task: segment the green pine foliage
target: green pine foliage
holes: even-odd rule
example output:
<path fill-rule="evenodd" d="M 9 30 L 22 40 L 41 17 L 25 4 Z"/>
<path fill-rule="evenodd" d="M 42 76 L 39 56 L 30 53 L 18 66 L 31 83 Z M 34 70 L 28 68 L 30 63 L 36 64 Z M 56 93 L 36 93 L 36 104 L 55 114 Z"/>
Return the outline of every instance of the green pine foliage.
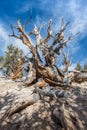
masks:
<path fill-rule="evenodd" d="M 87 70 L 87 64 L 84 65 L 84 70 Z"/>
<path fill-rule="evenodd" d="M 77 63 L 76 68 L 75 69 L 79 71 L 83 70 L 82 69 L 82 67 L 80 63 Z"/>
<path fill-rule="evenodd" d="M 5 52 L 4 65 L 3 65 L 5 69 L 5 73 L 6 75 L 10 75 L 11 73 L 16 71 L 17 70 L 19 65 L 20 65 L 20 59 L 22 59 L 23 55 L 23 51 L 17 47 L 15 47 L 11 44 L 12 45 L 7 46 L 7 51 Z"/>
<path fill-rule="evenodd" d="M 0 56 L 0 64 L 2 64 L 4 59 L 4 57 L 2 56 Z"/>

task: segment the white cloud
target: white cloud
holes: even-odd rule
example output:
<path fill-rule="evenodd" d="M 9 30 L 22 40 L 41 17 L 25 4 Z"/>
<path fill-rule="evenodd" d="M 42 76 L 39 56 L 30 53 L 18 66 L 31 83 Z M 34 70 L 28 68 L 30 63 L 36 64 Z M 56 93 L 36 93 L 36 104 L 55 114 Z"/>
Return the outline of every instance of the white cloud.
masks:
<path fill-rule="evenodd" d="M 31 8 L 31 4 L 29 3 L 24 3 L 24 4 L 21 8 L 16 11 L 18 13 L 24 13 L 30 10 Z"/>
<path fill-rule="evenodd" d="M 73 33 L 75 33 L 79 31 L 82 33 L 84 32 L 87 25 L 87 6 L 83 6 L 81 2 L 82 1 L 76 0 L 71 0 L 68 4 L 68 10 L 69 8 L 71 15 L 72 13 L 73 19 L 73 21 L 71 31 Z"/>
<path fill-rule="evenodd" d="M 81 0 L 67 0 L 66 2 L 63 0 L 60 1 L 56 0 L 55 1 L 53 5 L 52 4 L 52 9 L 50 9 L 51 13 L 52 13 L 52 17 L 56 19 L 54 19 L 55 21 L 55 28 L 56 26 L 58 29 L 58 25 L 60 20 L 62 16 L 65 18 L 65 21 L 70 20 L 71 22 L 71 30 L 70 28 L 71 33 L 75 33 L 79 31 L 82 33 L 84 33 L 85 30 L 86 31 L 86 29 L 85 29 L 87 25 L 87 4 L 83 3 L 83 1 Z M 85 32 L 86 34 L 87 32 Z"/>
<path fill-rule="evenodd" d="M 4 51 L 6 46 L 7 46 L 8 43 L 9 45 L 8 40 L 10 42 L 8 35 L 8 33 L 5 29 L 4 25 L 0 23 L 0 43 L 4 45 L 3 46 L 1 49 L 2 53 Z"/>
<path fill-rule="evenodd" d="M 37 23 L 41 21 L 43 20 L 44 22 L 44 19 L 47 19 L 48 21 L 49 16 L 52 17 L 55 24 L 54 25 L 55 30 L 57 30 L 59 25 L 61 17 L 63 16 L 66 20 L 71 20 L 71 27 L 70 31 L 71 33 L 75 33 L 79 31 L 82 33 L 82 31 L 83 33 L 87 24 L 87 5 L 83 6 L 82 1 L 83 0 L 69 0 L 65 1 L 63 0 L 57 1 L 59 0 L 51 1 L 47 0 L 41 1 L 43 0 L 39 0 L 36 2 L 30 1 L 32 2 L 27 1 L 23 2 L 21 9 L 17 10 L 20 12 L 26 12 L 30 10 L 31 8 L 35 8 L 35 9 L 40 11 L 40 10 L 42 11 L 44 15 L 41 15 L 39 19 L 39 15 L 38 17 L 37 15 L 36 19 L 36 23 Z M 42 20 L 38 21 L 40 20 L 42 17 Z"/>
<path fill-rule="evenodd" d="M 58 2 L 56 1 L 55 3 L 57 4 L 55 5 L 54 6 L 55 9 L 51 10 L 53 11 L 53 17 L 55 14 L 55 17 L 58 17 L 57 19 L 55 18 L 55 23 L 54 25 L 55 31 L 58 30 L 58 25 L 60 25 L 59 22 L 61 18 L 63 15 L 65 19 L 65 21 L 66 21 L 70 20 L 71 22 L 69 26 L 70 27 L 67 27 L 66 33 L 70 35 L 71 34 L 69 33 L 74 34 L 78 32 L 80 32 L 80 33 L 75 39 L 75 40 L 70 43 L 69 46 L 71 49 L 72 53 L 76 53 L 77 51 L 77 50 L 81 49 L 80 46 L 79 41 L 84 38 L 87 34 L 87 30 L 86 32 L 87 28 L 87 5 L 84 5 L 82 1 L 83 0 L 67 0 L 67 2 L 66 2 L 62 0 L 61 4 L 60 5 L 58 0 Z M 59 21 L 58 20 L 59 18 Z"/>

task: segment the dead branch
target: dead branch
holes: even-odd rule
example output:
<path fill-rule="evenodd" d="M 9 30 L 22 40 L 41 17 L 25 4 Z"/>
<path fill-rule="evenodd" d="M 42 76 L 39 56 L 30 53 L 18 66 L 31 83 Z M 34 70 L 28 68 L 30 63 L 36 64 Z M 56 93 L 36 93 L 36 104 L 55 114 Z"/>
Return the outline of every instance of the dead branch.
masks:
<path fill-rule="evenodd" d="M 36 25 L 35 24 L 33 31 L 29 34 L 31 34 L 35 35 L 36 39 L 36 43 L 37 43 L 36 47 L 40 49 L 42 51 L 43 55 L 43 57 L 45 58 L 47 65 L 49 61 L 50 63 L 51 61 L 50 57 L 49 59 L 47 55 L 49 54 L 49 51 L 47 47 L 47 44 L 45 44 L 41 35 Z"/>
<path fill-rule="evenodd" d="M 47 43 L 53 35 L 53 32 L 51 27 L 52 21 L 52 19 L 50 19 L 47 31 L 48 33 L 48 34 L 45 40 L 44 39 L 44 43 Z"/>
<path fill-rule="evenodd" d="M 45 23 L 41 25 L 39 29 L 39 32 L 41 32 L 41 31 L 44 27 L 46 24 L 47 23 Z"/>
<path fill-rule="evenodd" d="M 64 23 L 64 18 L 62 18 L 62 22 L 60 32 L 55 35 L 54 40 L 52 44 L 52 46 L 53 46 L 58 43 L 61 43 L 64 39 L 64 32 L 67 26 L 70 22 L 67 22 L 65 26 Z"/>
<path fill-rule="evenodd" d="M 13 34 L 9 36 L 14 37 L 15 37 L 21 40 L 22 40 L 22 42 L 30 48 L 32 52 L 35 57 L 36 61 L 41 61 L 40 58 L 39 56 L 38 58 L 38 53 L 36 49 L 33 45 L 30 38 L 26 32 L 24 30 L 20 22 L 20 19 L 18 19 L 17 24 L 18 24 L 18 28 L 17 29 L 19 33 L 20 31 L 21 35 L 19 36 L 14 35 L 13 26 L 12 29 Z"/>
<path fill-rule="evenodd" d="M 72 62 L 71 61 L 71 57 L 68 61 L 68 57 L 66 53 L 65 55 L 63 48 L 62 50 L 62 54 L 64 59 L 62 64 L 65 66 L 64 71 L 65 72 L 67 72 L 69 67 L 70 65 L 71 67 Z"/>
<path fill-rule="evenodd" d="M 59 55 L 60 54 L 60 50 L 64 48 L 68 43 L 70 41 L 74 39 L 76 35 L 77 36 L 79 33 L 80 32 L 77 33 L 74 35 L 69 36 L 67 40 L 65 40 L 61 41 L 55 49 L 54 52 L 58 54 Z M 52 49 L 54 45 L 54 42 L 51 46 Z"/>
<path fill-rule="evenodd" d="M 14 27 L 15 26 L 11 25 L 12 35 L 9 35 L 9 37 L 14 37 L 18 39 L 20 39 L 20 36 L 17 36 L 14 31 Z"/>

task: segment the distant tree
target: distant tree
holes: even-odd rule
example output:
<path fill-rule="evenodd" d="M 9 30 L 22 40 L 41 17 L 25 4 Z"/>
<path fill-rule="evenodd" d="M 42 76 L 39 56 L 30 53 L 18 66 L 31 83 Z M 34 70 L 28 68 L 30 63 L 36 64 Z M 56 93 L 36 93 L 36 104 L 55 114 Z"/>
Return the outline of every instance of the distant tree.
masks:
<path fill-rule="evenodd" d="M 0 65 L 3 63 L 4 57 L 2 56 L 0 56 Z"/>
<path fill-rule="evenodd" d="M 5 69 L 3 70 L 5 70 L 5 74 L 7 75 L 11 75 L 10 74 L 15 72 L 21 64 L 23 56 L 23 51 L 17 47 L 15 47 L 11 44 L 12 45 L 7 46 L 7 51 L 5 52 L 4 65 L 3 65 Z"/>
<path fill-rule="evenodd" d="M 75 69 L 79 71 L 83 70 L 82 69 L 82 67 L 80 63 L 77 63 L 76 68 Z"/>
<path fill-rule="evenodd" d="M 0 56 L 0 70 L 2 70 L 3 66 L 4 57 L 2 56 Z"/>
<path fill-rule="evenodd" d="M 87 70 L 87 64 L 84 65 L 84 70 Z"/>

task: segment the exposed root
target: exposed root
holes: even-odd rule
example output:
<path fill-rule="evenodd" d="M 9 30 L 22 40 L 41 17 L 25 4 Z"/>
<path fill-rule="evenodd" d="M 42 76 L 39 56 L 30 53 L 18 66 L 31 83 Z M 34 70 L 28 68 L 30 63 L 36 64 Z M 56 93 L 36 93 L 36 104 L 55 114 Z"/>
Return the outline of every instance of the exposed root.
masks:
<path fill-rule="evenodd" d="M 84 128 L 81 121 L 80 120 L 78 116 L 75 111 L 71 110 L 70 112 L 69 109 L 66 109 L 64 103 L 57 109 L 59 110 L 54 110 L 53 114 L 55 115 L 53 116 L 57 116 L 56 117 L 60 122 L 62 126 L 64 129 L 65 130 L 84 130 Z"/>

